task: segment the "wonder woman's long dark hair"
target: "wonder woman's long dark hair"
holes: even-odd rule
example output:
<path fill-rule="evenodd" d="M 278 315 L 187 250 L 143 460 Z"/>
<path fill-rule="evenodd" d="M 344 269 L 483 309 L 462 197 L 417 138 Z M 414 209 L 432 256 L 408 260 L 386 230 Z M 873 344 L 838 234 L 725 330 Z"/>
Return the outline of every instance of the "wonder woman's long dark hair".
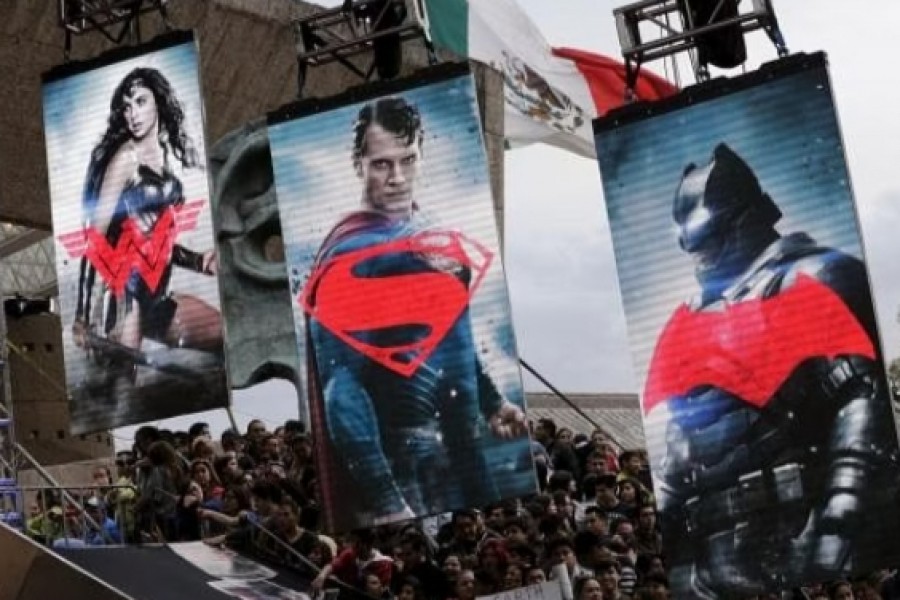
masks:
<path fill-rule="evenodd" d="M 87 222 L 92 219 L 107 167 L 117 151 L 131 136 L 125 116 L 125 99 L 132 94 L 135 86 L 147 87 L 152 93 L 157 107 L 160 143 L 166 153 L 171 150 L 172 155 L 186 168 L 199 166 L 199 154 L 193 142 L 184 129 L 184 109 L 168 80 L 157 69 L 141 67 L 133 70 L 123 79 L 114 91 L 110 104 L 110 111 L 107 128 L 100 141 L 92 152 L 83 193 L 83 217 Z"/>

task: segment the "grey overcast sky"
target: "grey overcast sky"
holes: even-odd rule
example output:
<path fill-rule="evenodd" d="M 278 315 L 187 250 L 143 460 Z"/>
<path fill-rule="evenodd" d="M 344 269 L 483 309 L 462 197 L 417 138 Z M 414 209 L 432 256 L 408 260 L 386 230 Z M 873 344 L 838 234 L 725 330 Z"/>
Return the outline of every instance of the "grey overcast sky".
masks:
<path fill-rule="evenodd" d="M 506 225 L 506 264 L 519 349 L 521 356 L 564 392 L 637 392 L 628 347 L 597 163 L 553 148 L 539 145 L 507 152 L 505 182 Z M 896 277 L 900 229 L 900 91 L 893 57 L 900 47 L 895 28 L 900 21 L 900 1 L 874 0 L 865 3 L 865 10 L 843 0 L 773 0 L 788 47 L 793 52 L 828 51 L 835 94 L 876 295 L 884 344 L 891 358 L 900 351 L 900 329 L 896 318 L 900 295 L 900 277 Z M 612 9 L 627 2 L 604 0 L 518 0 L 553 46 L 570 46 L 619 58 Z M 251 417 L 260 417 L 272 426 L 296 414 L 296 397 L 290 384 L 272 382 L 235 394 L 234 413 L 242 430 Z M 757 33 L 749 37 L 750 55 L 747 70 L 777 57 L 765 34 Z M 183 428 L 195 420 L 207 420 L 218 430 L 228 423 L 223 411 L 164 421 L 166 427 Z M 127 444 L 134 428 L 117 431 L 119 445 Z M 526 376 L 528 390 L 541 390 L 537 381 Z M 660 62 L 648 67 L 671 78 Z M 693 81 L 682 64 L 682 86 Z M 334 0 L 322 3 L 333 7 L 341 2 Z"/>

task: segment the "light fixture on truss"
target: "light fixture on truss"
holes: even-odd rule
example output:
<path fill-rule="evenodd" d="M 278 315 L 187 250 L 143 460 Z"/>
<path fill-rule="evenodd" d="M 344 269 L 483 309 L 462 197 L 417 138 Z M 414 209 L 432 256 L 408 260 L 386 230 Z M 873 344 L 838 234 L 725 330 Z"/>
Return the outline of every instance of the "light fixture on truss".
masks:
<path fill-rule="evenodd" d="M 745 34 L 755 30 L 765 30 L 780 56 L 785 56 L 788 52 L 775 15 L 771 0 L 642 0 L 613 10 L 622 53 L 626 66 L 629 90 L 634 88 L 641 64 L 682 53 L 692 53 L 696 81 L 706 81 L 709 77 L 709 65 L 730 68 L 743 64 L 746 59 Z"/>
<path fill-rule="evenodd" d="M 166 9 L 167 0 L 59 0 L 60 25 L 65 31 L 65 48 L 67 59 L 71 48 L 72 36 L 97 31 L 116 45 L 121 44 L 128 35 L 136 42 L 141 42 L 140 23 L 140 16 L 146 13 L 156 12 L 162 16 L 168 30 L 169 26 Z"/>
<path fill-rule="evenodd" d="M 340 7 L 320 11 L 294 21 L 297 44 L 298 76 L 298 96 L 302 96 L 308 68 L 336 62 L 365 81 L 369 81 L 376 72 L 380 80 L 389 79 L 397 76 L 401 69 L 404 44 L 411 41 L 422 40 L 428 53 L 430 62 L 437 62 L 428 32 L 427 14 L 422 0 L 345 0 Z M 372 57 L 368 68 L 361 67 L 351 59 L 367 54 Z"/>

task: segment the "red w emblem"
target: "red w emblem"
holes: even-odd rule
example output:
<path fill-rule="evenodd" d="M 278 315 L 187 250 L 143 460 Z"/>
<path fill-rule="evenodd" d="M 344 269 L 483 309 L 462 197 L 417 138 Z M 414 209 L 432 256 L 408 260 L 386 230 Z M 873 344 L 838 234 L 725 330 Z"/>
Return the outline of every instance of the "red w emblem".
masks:
<path fill-rule="evenodd" d="M 493 255 L 487 248 L 457 232 L 426 232 L 404 239 L 385 243 L 340 255 L 326 261 L 315 269 L 297 300 L 305 312 L 354 349 L 395 372 L 408 377 L 429 357 L 463 312 L 488 271 Z M 373 277 L 359 277 L 355 270 L 364 262 L 388 255 L 401 253 L 421 255 L 438 266 L 442 264 L 465 267 L 472 272 L 472 282 L 468 287 L 453 273 L 438 268 L 432 271 Z M 360 340 L 353 334 L 409 325 L 421 326 L 427 330 L 425 337 L 414 342 L 390 347 L 376 346 Z"/>
<path fill-rule="evenodd" d="M 58 239 L 66 249 L 70 258 L 77 259 L 84 255 L 110 289 L 118 296 L 122 296 L 130 274 L 136 270 L 150 289 L 156 291 L 166 267 L 169 263 L 178 233 L 195 229 L 205 200 L 196 200 L 177 207 L 169 207 L 160 216 L 149 235 L 145 235 L 133 219 L 126 219 L 115 247 L 110 245 L 104 233 L 88 227 L 78 231 L 59 235 Z"/>

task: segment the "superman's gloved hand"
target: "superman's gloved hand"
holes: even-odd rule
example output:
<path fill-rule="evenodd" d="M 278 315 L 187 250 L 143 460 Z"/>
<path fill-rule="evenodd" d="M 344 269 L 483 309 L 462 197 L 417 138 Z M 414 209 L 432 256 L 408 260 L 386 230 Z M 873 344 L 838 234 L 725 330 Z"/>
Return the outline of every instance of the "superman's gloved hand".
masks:
<path fill-rule="evenodd" d="M 527 422 L 524 413 L 521 408 L 505 400 L 495 413 L 489 418 L 489 423 L 492 433 L 497 437 L 503 439 L 508 439 L 521 436 L 527 434 Z"/>

